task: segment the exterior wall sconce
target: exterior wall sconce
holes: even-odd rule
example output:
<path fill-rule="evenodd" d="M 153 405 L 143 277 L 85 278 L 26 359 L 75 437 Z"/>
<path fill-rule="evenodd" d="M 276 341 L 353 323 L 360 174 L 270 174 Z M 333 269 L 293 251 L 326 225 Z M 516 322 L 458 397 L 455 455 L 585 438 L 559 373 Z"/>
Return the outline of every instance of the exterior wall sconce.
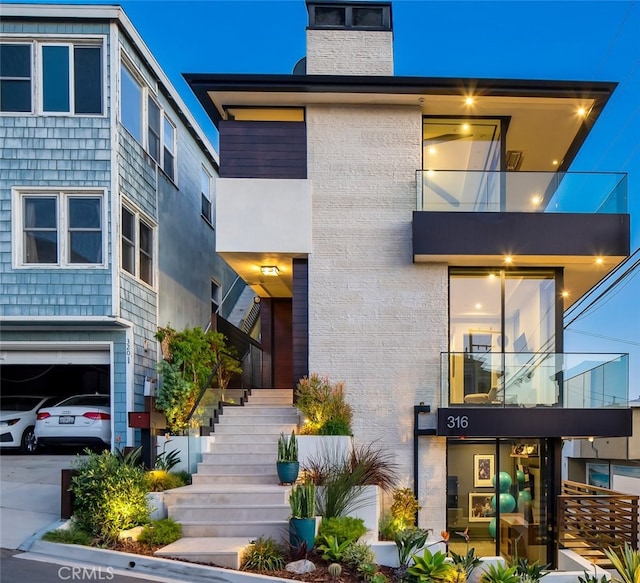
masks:
<path fill-rule="evenodd" d="M 265 276 L 270 276 L 277 277 L 279 274 L 279 270 L 277 266 L 261 266 L 261 273 Z"/>

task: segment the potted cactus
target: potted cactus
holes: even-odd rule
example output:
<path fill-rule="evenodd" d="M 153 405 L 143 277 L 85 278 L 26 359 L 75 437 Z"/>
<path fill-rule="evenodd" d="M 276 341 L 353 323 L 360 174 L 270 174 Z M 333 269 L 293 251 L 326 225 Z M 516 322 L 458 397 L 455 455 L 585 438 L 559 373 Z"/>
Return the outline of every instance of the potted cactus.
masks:
<path fill-rule="evenodd" d="M 289 534 L 290 544 L 295 548 L 299 548 L 305 545 L 306 551 L 310 551 L 314 547 L 316 525 L 315 512 L 315 485 L 311 482 L 305 482 L 307 483 L 294 485 L 291 490 L 289 498 L 291 513 L 291 517 L 289 521 Z"/>
<path fill-rule="evenodd" d="M 298 450 L 296 436 L 293 430 L 291 434 L 288 438 L 284 433 L 281 433 L 278 442 L 277 473 L 281 485 L 288 484 L 293 484 L 297 479 L 299 471 Z"/>

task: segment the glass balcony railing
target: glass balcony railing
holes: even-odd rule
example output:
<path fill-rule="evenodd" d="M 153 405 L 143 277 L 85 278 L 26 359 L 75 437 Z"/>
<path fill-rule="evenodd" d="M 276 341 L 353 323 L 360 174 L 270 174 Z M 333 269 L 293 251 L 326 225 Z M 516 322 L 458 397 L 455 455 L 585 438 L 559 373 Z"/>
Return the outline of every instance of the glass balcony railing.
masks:
<path fill-rule="evenodd" d="M 550 353 L 543 352 L 527 353 L 511 353 L 495 352 L 465 353 L 441 353 L 441 367 L 442 407 L 455 406 L 531 407 L 540 406 L 550 406 L 566 408 L 593 408 L 628 407 L 628 354 Z"/>
<path fill-rule="evenodd" d="M 626 173 L 525 172 L 426 170 L 417 172 L 417 210 L 433 212 L 460 212 L 603 213 L 628 213 L 627 177 Z"/>

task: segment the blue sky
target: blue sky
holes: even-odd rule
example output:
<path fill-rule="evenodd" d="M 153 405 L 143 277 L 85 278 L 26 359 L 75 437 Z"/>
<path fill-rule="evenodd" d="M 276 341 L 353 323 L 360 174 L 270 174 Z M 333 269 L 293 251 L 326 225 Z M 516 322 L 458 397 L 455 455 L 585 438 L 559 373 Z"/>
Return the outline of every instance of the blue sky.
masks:
<path fill-rule="evenodd" d="M 632 250 L 640 246 L 640 3 L 614 0 L 598 1 L 455 1 L 394 0 L 393 7 L 395 70 L 396 75 L 618 81 L 619 85 L 570 170 L 579 171 L 613 171 L 629 173 L 629 207 L 632 217 Z M 181 76 L 184 72 L 289 73 L 305 51 L 306 10 L 304 0 L 212 0 L 190 1 L 133 0 L 120 3 L 150 49 L 214 144 L 218 142 L 213 126 Z M 631 353 L 630 398 L 640 397 L 640 274 L 639 270 L 572 325 L 565 337 L 565 351 L 626 352 Z M 96 1 L 83 3 L 116 3 Z"/>

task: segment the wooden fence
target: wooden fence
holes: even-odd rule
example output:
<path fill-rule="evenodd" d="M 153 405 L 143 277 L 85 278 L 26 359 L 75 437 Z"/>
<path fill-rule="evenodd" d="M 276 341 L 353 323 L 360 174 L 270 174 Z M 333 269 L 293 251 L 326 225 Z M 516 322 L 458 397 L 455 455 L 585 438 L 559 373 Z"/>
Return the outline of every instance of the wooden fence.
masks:
<path fill-rule="evenodd" d="M 624 494 L 607 489 L 576 482 L 566 481 L 562 485 L 562 493 L 558 498 L 558 533 L 560 547 L 572 550 L 588 560 L 604 567 L 608 565 L 604 549 L 629 543 L 635 550 L 638 542 L 638 496 Z"/>

